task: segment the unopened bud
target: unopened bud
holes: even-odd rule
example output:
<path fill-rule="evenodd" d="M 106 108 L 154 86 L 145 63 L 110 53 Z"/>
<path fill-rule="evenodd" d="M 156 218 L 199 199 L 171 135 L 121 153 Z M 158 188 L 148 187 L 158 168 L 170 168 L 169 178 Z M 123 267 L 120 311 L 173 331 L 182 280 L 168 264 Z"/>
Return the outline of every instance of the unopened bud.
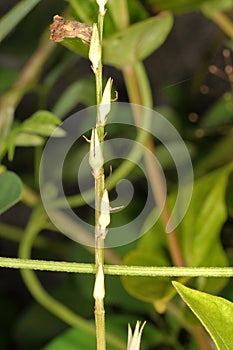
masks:
<path fill-rule="evenodd" d="M 99 38 L 99 34 L 98 29 L 96 24 L 94 24 L 93 27 L 92 35 L 90 44 L 89 57 L 90 60 L 92 64 L 92 68 L 95 74 L 97 72 L 101 58 L 101 47 Z"/>
<path fill-rule="evenodd" d="M 105 4 L 106 4 L 108 0 L 96 0 L 96 1 L 99 6 L 99 13 L 103 15 L 105 14 Z"/>
<path fill-rule="evenodd" d="M 100 143 L 98 135 L 97 130 L 95 127 L 93 130 L 92 128 L 92 133 L 91 137 L 90 148 L 89 163 L 93 171 L 94 175 L 98 175 L 99 172 L 104 163 L 104 161 Z"/>
<path fill-rule="evenodd" d="M 99 264 L 97 268 L 97 272 L 96 277 L 93 294 L 94 299 L 97 300 L 103 300 L 105 296 L 104 278 L 103 266 Z"/>
<path fill-rule="evenodd" d="M 134 333 L 133 334 L 130 325 L 128 325 L 128 339 L 127 350 L 140 350 L 140 346 L 142 333 L 144 327 L 146 323 L 147 322 L 144 322 L 140 329 L 140 326 L 141 322 L 139 321 L 137 321 Z"/>
<path fill-rule="evenodd" d="M 110 223 L 110 209 L 108 192 L 105 188 L 101 201 L 100 208 L 99 224 L 100 226 L 100 232 L 104 235 L 106 235 L 106 229 L 107 227 Z"/>
<path fill-rule="evenodd" d="M 110 111 L 111 109 L 111 95 L 113 80 L 112 78 L 109 78 L 107 82 L 105 87 L 100 105 L 100 123 L 101 125 L 105 125 L 106 123 L 106 117 Z"/>

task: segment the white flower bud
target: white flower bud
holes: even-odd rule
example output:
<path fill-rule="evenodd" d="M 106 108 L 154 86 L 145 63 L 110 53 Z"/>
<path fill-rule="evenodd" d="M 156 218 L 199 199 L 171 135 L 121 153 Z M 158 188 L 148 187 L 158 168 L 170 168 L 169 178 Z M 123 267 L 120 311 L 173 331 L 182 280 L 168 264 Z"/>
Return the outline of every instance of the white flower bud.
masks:
<path fill-rule="evenodd" d="M 89 57 L 90 60 L 92 64 L 92 68 L 95 74 L 97 72 L 99 65 L 100 60 L 101 62 L 101 47 L 99 38 L 99 34 L 98 29 L 96 24 L 93 25 L 93 30 L 90 44 Z"/>
<path fill-rule="evenodd" d="M 130 325 L 128 325 L 128 339 L 127 350 L 140 350 L 140 347 L 142 332 L 146 322 L 144 322 L 140 330 L 140 321 L 137 321 L 134 333 L 133 335 L 132 332 Z"/>
<path fill-rule="evenodd" d="M 99 264 L 97 269 L 97 273 L 94 287 L 93 296 L 95 300 L 103 300 L 105 296 L 104 278 L 103 266 Z"/>
<path fill-rule="evenodd" d="M 105 4 L 106 4 L 108 0 L 96 0 L 96 1 L 99 6 L 99 13 L 103 15 L 105 14 Z"/>
<path fill-rule="evenodd" d="M 112 78 L 109 78 L 106 84 L 103 94 L 99 109 L 100 113 L 100 123 L 101 125 L 105 125 L 106 123 L 106 117 L 110 111 L 111 109 L 111 95 L 113 80 Z"/>
<path fill-rule="evenodd" d="M 95 177 L 95 175 L 97 176 L 100 170 L 104 163 L 104 161 L 100 143 L 99 140 L 99 139 L 96 127 L 92 131 L 90 146 L 89 163 L 93 171 Z"/>
<path fill-rule="evenodd" d="M 110 223 L 110 206 L 109 201 L 108 192 L 105 188 L 101 201 L 100 208 L 100 213 L 99 220 L 100 230 L 103 235 L 106 235 L 106 229 L 107 227 Z"/>

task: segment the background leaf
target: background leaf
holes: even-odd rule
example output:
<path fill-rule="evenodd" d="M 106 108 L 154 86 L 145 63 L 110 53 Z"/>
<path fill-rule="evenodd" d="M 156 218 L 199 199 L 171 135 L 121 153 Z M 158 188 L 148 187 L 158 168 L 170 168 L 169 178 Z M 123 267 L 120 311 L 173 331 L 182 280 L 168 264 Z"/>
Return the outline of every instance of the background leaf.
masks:
<path fill-rule="evenodd" d="M 93 334 L 92 336 L 88 333 L 86 333 L 77 329 L 70 329 L 61 335 L 56 338 L 50 343 L 45 347 L 44 346 L 43 350 L 56 350 L 60 349 L 65 350 L 87 350 L 94 349 L 96 342 L 95 337 Z"/>
<path fill-rule="evenodd" d="M 23 187 L 22 183 L 19 177 L 14 173 L 10 171 L 7 171 L 1 174 L 0 175 L 0 214 L 1 214 L 19 201 L 20 201 L 22 195 Z"/>
<path fill-rule="evenodd" d="M 210 174 L 195 182 L 192 199 L 186 215 L 177 229 L 179 239 L 183 255 L 185 259 L 187 266 L 221 266 L 223 267 L 228 265 L 226 254 L 223 249 L 219 237 L 221 230 L 223 224 L 227 218 L 227 209 L 225 199 L 226 190 L 229 175 L 233 169 L 233 163 Z M 169 266 L 172 264 L 170 258 L 169 250 L 163 224 L 160 218 L 149 231 L 138 241 L 137 248 L 125 255 L 124 263 L 128 265 Z M 131 295 L 144 301 L 151 302 L 156 307 L 158 311 L 163 311 L 163 308 L 172 296 L 170 281 L 168 278 L 158 279 L 135 277 L 122 277 L 122 281 L 125 288 Z M 193 280 L 191 283 L 201 289 L 210 292 L 216 292 L 222 289 L 226 285 L 228 278 L 220 278 L 216 280 L 215 278 L 202 278 Z M 168 198 L 168 204 L 172 207 L 175 201 L 175 196 L 173 195 Z M 154 210 L 148 219 L 153 221 L 154 214 Z"/>
<path fill-rule="evenodd" d="M 231 0 L 220 0 L 222 1 L 216 0 L 165 0 L 167 1 L 159 0 L 148 0 L 149 4 L 154 5 L 156 10 L 159 11 L 164 11 L 166 10 L 171 11 L 175 13 L 182 13 L 190 11 L 198 10 L 202 10 L 203 6 L 207 6 L 207 5 L 214 10 L 226 10 L 231 8 L 233 4 Z"/>
<path fill-rule="evenodd" d="M 36 112 L 32 115 L 32 116 L 23 122 L 19 128 L 19 132 L 24 132 L 38 134 L 42 136 L 50 136 L 53 132 L 53 136 L 58 136 L 56 137 L 64 136 L 65 132 L 60 128 L 56 128 L 60 124 L 60 120 L 52 113 L 48 111 L 44 110 L 40 110 Z"/>
<path fill-rule="evenodd" d="M 168 12 L 166 15 L 153 17 L 137 23 L 113 35 L 104 41 L 104 45 L 103 58 L 105 63 L 121 68 L 128 64 L 134 64 L 138 60 L 143 60 L 151 54 L 156 49 L 163 44 L 172 27 L 173 19 L 171 15 Z"/>
<path fill-rule="evenodd" d="M 173 282 L 174 286 L 184 301 L 190 308 L 199 319 L 202 323 L 211 336 L 215 342 L 219 350 L 231 350 L 233 347 L 233 323 L 232 319 L 233 309 L 233 303 L 232 303 L 225 299 L 220 297 L 214 296 L 195 290 L 188 288 L 177 282 Z"/>
<path fill-rule="evenodd" d="M 11 30 L 15 28 L 15 27 L 40 1 L 41 0 L 24 0 L 22 1 L 21 1 L 16 5 L 5 15 L 1 18 L 0 23 L 0 42 L 2 41 Z"/>

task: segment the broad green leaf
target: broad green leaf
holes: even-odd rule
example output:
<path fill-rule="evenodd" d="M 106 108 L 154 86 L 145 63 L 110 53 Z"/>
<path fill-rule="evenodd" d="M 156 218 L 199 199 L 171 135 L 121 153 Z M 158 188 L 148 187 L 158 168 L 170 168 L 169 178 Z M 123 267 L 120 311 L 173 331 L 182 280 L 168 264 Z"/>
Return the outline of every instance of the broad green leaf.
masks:
<path fill-rule="evenodd" d="M 143 60 L 151 54 L 156 49 L 163 44 L 172 27 L 173 19 L 171 15 L 168 12 L 167 14 L 150 18 L 132 25 L 126 29 L 116 33 L 104 41 L 104 46 L 103 57 L 104 63 L 120 68 L 124 67 L 125 65 L 134 64 L 138 61 Z"/>
<path fill-rule="evenodd" d="M 111 36 L 105 35 L 105 39 L 103 43 L 103 60 L 105 64 L 113 65 L 118 68 L 121 68 L 128 64 L 134 64 L 138 61 L 143 60 L 151 54 L 155 50 L 163 44 L 173 25 L 173 17 L 168 13 L 162 15 L 150 18 L 132 25 L 131 26 L 112 35 Z M 81 40 L 77 38 L 66 38 L 61 43 L 69 49 L 79 54 L 84 57 L 88 57 L 89 48 L 83 44 Z"/>
<path fill-rule="evenodd" d="M 13 160 L 15 151 L 15 147 L 19 146 L 24 147 L 33 147 L 43 145 L 44 141 L 44 140 L 41 136 L 25 133 L 18 133 L 13 130 L 10 135 L 9 137 L 8 144 L 8 158 L 11 162 Z"/>
<path fill-rule="evenodd" d="M 95 336 L 77 329 L 70 329 L 59 336 L 52 341 L 46 346 L 42 349 L 45 350 L 56 350 L 60 349 L 65 350 L 87 350 L 94 349 L 96 343 Z"/>
<path fill-rule="evenodd" d="M 157 278 L 147 277 L 137 277 L 123 276 L 121 279 L 124 286 L 128 293 L 141 300 L 152 303 L 158 312 L 164 312 L 167 304 L 173 295 L 173 292 L 170 284 L 171 280 L 170 278 L 162 277 Z M 129 265 L 152 266 L 169 266 L 169 262 L 165 255 L 163 258 L 163 253 L 157 255 L 147 251 L 145 255 L 145 251 L 138 249 L 136 249 L 127 254 L 127 255 L 124 259 L 124 264 Z"/>
<path fill-rule="evenodd" d="M 21 181 L 19 177 L 14 173 L 10 171 L 7 171 L 1 174 L 0 175 L 0 214 L 1 214 L 8 209 L 18 202 L 21 198 L 22 196 L 23 186 Z"/>
<path fill-rule="evenodd" d="M 204 127 L 214 127 L 224 125 L 225 123 L 229 123 L 233 121 L 233 93 L 228 93 L 226 94 L 225 94 L 213 105 L 211 107 L 204 115 L 202 118 L 201 122 L 201 126 Z"/>
<path fill-rule="evenodd" d="M 210 266 L 208 263 L 208 258 L 214 253 L 213 248 L 217 243 L 221 244 L 219 236 L 223 225 L 227 218 L 227 210 L 225 200 L 225 194 L 229 176 L 233 169 L 233 162 L 231 164 L 209 174 L 199 180 L 195 183 L 191 202 L 188 210 L 182 222 L 178 228 L 181 243 L 185 259 L 188 266 Z"/>
<path fill-rule="evenodd" d="M 174 286 L 184 301 L 190 308 L 199 319 L 211 336 L 219 350 L 229 350 L 233 349 L 233 321 L 232 317 L 233 313 L 233 303 L 223 298 L 215 296 L 210 295 L 196 290 L 191 289 L 177 282 L 173 282 Z"/>
<path fill-rule="evenodd" d="M 20 134 L 16 134 L 14 140 L 14 147 L 17 146 L 25 147 L 36 146 L 42 145 L 44 143 L 44 139 L 40 136 L 26 133 L 18 133 Z"/>
<path fill-rule="evenodd" d="M 63 45 L 70 50 L 73 51 L 83 57 L 88 58 L 88 56 L 89 48 L 78 38 L 66 38 L 62 40 L 61 43 Z"/>
<path fill-rule="evenodd" d="M 155 6 L 156 11 L 171 11 L 175 13 L 182 13 L 196 10 L 200 10 L 204 7 L 202 6 L 207 6 L 207 5 L 214 10 L 227 10 L 231 8 L 233 3 L 232 4 L 232 0 L 220 0 L 222 1 L 216 0 L 165 0 L 167 1 L 161 0 L 148 0 L 148 3 Z"/>
<path fill-rule="evenodd" d="M 221 244 L 220 237 L 222 226 L 227 218 L 227 210 L 225 200 L 226 189 L 229 175 L 233 169 L 233 164 L 231 164 L 210 174 L 195 182 L 192 199 L 185 217 L 177 229 L 178 236 L 183 255 L 188 266 L 228 266 L 227 258 Z M 160 218 L 149 231 L 138 241 L 137 248 L 126 255 L 123 262 L 128 265 L 132 265 L 169 266 L 171 263 L 169 255 L 169 250 L 163 224 Z M 122 278 L 125 289 L 132 295 L 141 300 L 151 302 L 159 310 L 165 307 L 172 295 L 169 283 L 169 279 L 160 280 L 156 278 L 156 282 L 151 278 L 138 278 L 134 277 L 128 278 Z M 197 286 L 208 292 L 217 292 L 225 286 L 228 280 L 225 278 L 199 278 L 192 281 L 192 285 Z M 175 196 L 171 195 L 168 199 L 168 203 L 171 209 L 175 201 Z M 155 213 L 153 210 L 147 221 L 153 220 Z"/>
<path fill-rule="evenodd" d="M 2 17 L 0 21 L 0 42 L 2 41 L 11 30 L 15 28 L 15 27 L 40 1 L 41 0 L 21 0 L 18 4 L 14 6 L 11 10 Z"/>
<path fill-rule="evenodd" d="M 95 104 L 96 103 L 95 98 L 95 90 L 94 85 L 92 80 L 87 79 L 83 79 L 76 82 L 70 85 L 59 98 L 57 102 L 53 108 L 53 113 L 61 119 L 65 117 L 68 112 L 69 112 L 79 104 L 77 103 L 81 103 L 87 106 L 90 106 Z"/>
<path fill-rule="evenodd" d="M 19 128 L 20 132 L 27 133 L 32 133 L 37 134 L 43 136 L 50 136 L 53 132 L 53 136 L 60 137 L 65 136 L 65 132 L 60 128 L 56 128 L 60 123 L 60 121 L 55 115 L 48 111 L 44 110 L 40 110 L 36 112 L 32 115 L 32 116 L 23 122 Z M 55 128 L 57 130 L 54 132 Z"/>
<path fill-rule="evenodd" d="M 22 123 L 14 127 L 10 134 L 8 142 L 8 156 L 9 160 L 12 160 L 14 155 L 16 145 L 17 146 L 28 147 L 33 146 L 33 147 L 37 146 L 42 145 L 45 141 L 44 137 L 52 135 L 56 137 L 61 137 L 65 135 L 65 131 L 61 128 L 57 127 L 60 123 L 60 121 L 55 115 L 48 111 L 44 110 L 40 110 L 36 112 Z"/>

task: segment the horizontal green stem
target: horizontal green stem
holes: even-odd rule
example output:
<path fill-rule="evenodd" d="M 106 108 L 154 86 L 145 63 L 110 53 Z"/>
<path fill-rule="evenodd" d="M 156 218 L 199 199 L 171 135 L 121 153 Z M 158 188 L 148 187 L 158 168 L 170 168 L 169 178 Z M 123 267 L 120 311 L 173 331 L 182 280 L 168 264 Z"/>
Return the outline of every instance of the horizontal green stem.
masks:
<path fill-rule="evenodd" d="M 233 277 L 233 267 L 166 267 L 144 266 L 109 265 L 105 265 L 104 268 L 105 274 L 112 275 L 137 276 L 143 277 L 147 276 L 152 277 L 201 277 Z M 94 264 L 80 263 L 57 261 L 51 261 L 27 259 L 9 258 L 0 257 L 0 267 L 12 268 L 19 269 L 17 268 L 36 270 L 61 272 L 94 274 L 96 270 Z"/>

